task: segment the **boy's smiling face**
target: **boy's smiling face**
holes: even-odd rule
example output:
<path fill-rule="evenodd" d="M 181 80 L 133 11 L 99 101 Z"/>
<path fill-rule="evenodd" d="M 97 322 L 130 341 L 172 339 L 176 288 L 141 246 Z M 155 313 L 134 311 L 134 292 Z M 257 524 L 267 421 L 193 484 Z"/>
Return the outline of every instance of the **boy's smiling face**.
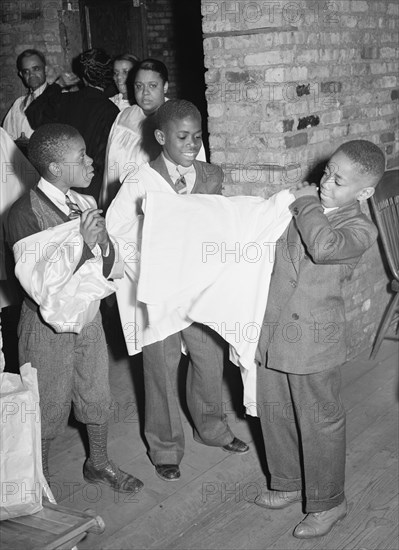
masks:
<path fill-rule="evenodd" d="M 196 117 L 189 116 L 182 119 L 175 119 L 168 122 L 163 130 L 155 130 L 155 137 L 162 147 L 165 157 L 172 162 L 177 165 L 188 167 L 193 163 L 199 152 L 202 144 L 201 120 Z"/>
<path fill-rule="evenodd" d="M 353 203 L 357 200 L 363 198 L 364 190 L 372 186 L 372 182 L 367 174 L 360 172 L 358 166 L 346 155 L 342 151 L 338 151 L 332 156 L 327 165 L 320 183 L 320 197 L 323 208 L 332 208 L 345 206 Z"/>

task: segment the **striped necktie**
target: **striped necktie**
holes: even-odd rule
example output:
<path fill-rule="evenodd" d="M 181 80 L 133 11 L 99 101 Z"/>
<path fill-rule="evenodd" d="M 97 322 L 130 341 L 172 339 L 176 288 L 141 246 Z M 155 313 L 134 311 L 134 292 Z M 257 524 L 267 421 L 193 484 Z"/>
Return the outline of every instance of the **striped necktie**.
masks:
<path fill-rule="evenodd" d="M 176 192 L 180 194 L 186 194 L 187 192 L 187 186 L 186 181 L 184 175 L 180 175 L 176 180 L 174 184 Z M 180 173 L 178 170 L 177 171 Z"/>
<path fill-rule="evenodd" d="M 65 195 L 65 201 L 70 211 L 68 215 L 68 216 L 71 220 L 76 218 L 80 216 L 82 212 L 78 205 L 72 201 L 71 200 L 68 196 L 69 195 Z"/>

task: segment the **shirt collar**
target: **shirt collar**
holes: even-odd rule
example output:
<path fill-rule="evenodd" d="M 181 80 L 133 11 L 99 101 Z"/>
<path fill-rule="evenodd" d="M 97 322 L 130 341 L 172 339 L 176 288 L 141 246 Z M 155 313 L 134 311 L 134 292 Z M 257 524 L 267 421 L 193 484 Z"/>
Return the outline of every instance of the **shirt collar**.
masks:
<path fill-rule="evenodd" d="M 168 173 L 172 180 L 175 181 L 178 177 L 187 175 L 188 174 L 195 174 L 195 169 L 193 163 L 188 167 L 184 167 L 180 165 L 173 164 L 169 159 L 168 160 L 162 151 L 162 156 L 166 166 Z"/>
<path fill-rule="evenodd" d="M 69 209 L 66 204 L 65 193 L 59 189 L 54 185 L 43 178 L 39 180 L 38 186 L 41 190 L 51 201 L 54 204 L 62 211 L 67 214 L 69 213 Z M 71 190 L 69 190 L 67 195 L 71 198 L 72 202 L 76 202 L 76 201 L 71 193 Z"/>
<path fill-rule="evenodd" d="M 327 214 L 330 212 L 335 210 L 339 208 L 338 207 L 334 207 L 326 208 L 323 207 L 324 213 Z"/>
<path fill-rule="evenodd" d="M 42 177 L 38 183 L 38 187 L 50 198 L 54 198 L 61 201 L 65 202 L 65 193 L 59 189 L 54 185 Z"/>
<path fill-rule="evenodd" d="M 43 93 L 43 92 L 47 86 L 47 82 L 45 82 L 45 83 L 35 90 L 34 91 L 30 90 L 29 93 L 30 94 L 32 95 L 33 99 L 35 99 Z"/>

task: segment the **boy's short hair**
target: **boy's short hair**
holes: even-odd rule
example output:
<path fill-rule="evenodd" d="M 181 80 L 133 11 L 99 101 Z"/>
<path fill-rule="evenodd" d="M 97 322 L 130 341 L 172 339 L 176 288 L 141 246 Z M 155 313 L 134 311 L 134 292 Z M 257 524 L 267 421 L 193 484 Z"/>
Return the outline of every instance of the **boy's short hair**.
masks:
<path fill-rule="evenodd" d="M 36 168 L 40 175 L 45 175 L 51 162 L 61 162 L 69 146 L 70 140 L 81 136 L 76 128 L 66 124 L 53 123 L 49 123 L 41 126 L 33 133 L 29 141 L 28 148 L 28 157 L 32 164 Z"/>
<path fill-rule="evenodd" d="M 157 123 L 156 127 L 162 131 L 171 120 L 180 120 L 189 117 L 199 120 L 201 123 L 201 114 L 197 107 L 192 103 L 186 100 L 175 99 L 167 101 L 159 107 L 156 114 L 157 118 Z"/>
<path fill-rule="evenodd" d="M 336 152 L 341 151 L 355 164 L 359 167 L 361 173 L 367 174 L 373 178 L 376 185 L 381 178 L 385 170 L 385 158 L 384 154 L 378 146 L 367 140 L 353 140 L 340 145 Z"/>

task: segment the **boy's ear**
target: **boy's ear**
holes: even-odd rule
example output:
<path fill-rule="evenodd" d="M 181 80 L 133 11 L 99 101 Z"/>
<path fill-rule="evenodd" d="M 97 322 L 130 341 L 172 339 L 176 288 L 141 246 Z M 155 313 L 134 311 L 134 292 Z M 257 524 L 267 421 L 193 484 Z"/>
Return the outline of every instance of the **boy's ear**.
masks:
<path fill-rule="evenodd" d="M 369 198 L 373 195 L 375 191 L 374 187 L 368 187 L 364 188 L 357 194 L 356 199 L 359 201 L 367 200 Z"/>
<path fill-rule="evenodd" d="M 52 176 L 59 178 L 60 176 L 62 172 L 61 168 L 58 163 L 55 162 L 51 162 L 48 167 L 48 170 Z"/>
<path fill-rule="evenodd" d="M 154 132 L 154 135 L 158 143 L 162 146 L 165 144 L 165 139 L 164 132 L 158 129 L 157 128 Z"/>
<path fill-rule="evenodd" d="M 166 94 L 168 90 L 168 83 L 167 80 L 164 84 L 163 89 L 164 94 Z"/>

